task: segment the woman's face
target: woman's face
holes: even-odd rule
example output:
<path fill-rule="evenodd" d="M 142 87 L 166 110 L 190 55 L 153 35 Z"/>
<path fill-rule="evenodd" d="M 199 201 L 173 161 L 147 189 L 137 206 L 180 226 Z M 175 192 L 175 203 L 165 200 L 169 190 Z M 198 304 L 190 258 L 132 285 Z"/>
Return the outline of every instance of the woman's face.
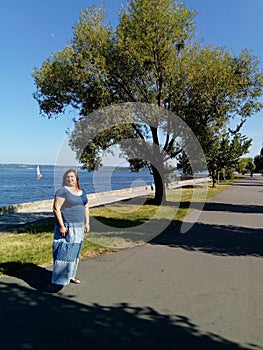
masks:
<path fill-rule="evenodd" d="M 75 174 L 72 172 L 71 172 L 67 174 L 66 179 L 66 185 L 69 186 L 75 186 L 76 184 L 77 183 Z"/>

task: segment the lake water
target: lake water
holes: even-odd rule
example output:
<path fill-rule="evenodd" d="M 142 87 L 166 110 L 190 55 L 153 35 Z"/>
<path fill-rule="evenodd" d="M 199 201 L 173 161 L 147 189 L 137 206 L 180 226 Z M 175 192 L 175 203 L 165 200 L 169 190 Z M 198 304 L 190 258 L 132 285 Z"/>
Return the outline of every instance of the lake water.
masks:
<path fill-rule="evenodd" d="M 37 179 L 35 168 L 15 169 L 1 169 L 0 174 L 0 207 L 3 206 L 43 200 L 52 199 L 56 188 L 60 186 L 63 173 L 64 173 L 65 169 L 56 170 L 48 168 L 41 167 L 41 172 L 43 176 L 41 179 Z M 81 186 L 89 193 L 101 192 L 141 186 L 150 185 L 153 181 L 152 175 L 147 171 L 141 171 L 138 173 L 126 171 L 107 171 L 89 172 L 86 170 L 78 170 Z"/>

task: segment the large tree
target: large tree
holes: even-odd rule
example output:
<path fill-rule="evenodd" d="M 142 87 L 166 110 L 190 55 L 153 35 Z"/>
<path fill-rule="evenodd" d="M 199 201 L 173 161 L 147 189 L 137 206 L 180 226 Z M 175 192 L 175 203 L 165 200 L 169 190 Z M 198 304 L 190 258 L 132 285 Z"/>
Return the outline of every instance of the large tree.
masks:
<path fill-rule="evenodd" d="M 246 158 L 241 158 L 238 163 L 236 167 L 237 170 L 243 175 L 247 173 L 248 171 L 253 177 L 253 172 L 255 169 L 255 165 L 252 158 L 250 157 Z"/>
<path fill-rule="evenodd" d="M 247 139 L 247 137 L 238 132 L 238 133 L 225 132 L 220 134 L 211 147 L 209 154 L 207 154 L 207 160 L 209 172 L 213 183 L 213 187 L 215 187 L 216 180 L 219 178 L 220 171 L 235 169 L 238 163 L 241 156 L 247 153 L 252 141 L 251 139 Z"/>
<path fill-rule="evenodd" d="M 105 10 L 93 7 L 81 12 L 80 18 L 74 27 L 74 36 L 65 49 L 54 54 L 46 60 L 39 69 L 35 68 L 33 75 L 37 88 L 34 98 L 38 101 L 41 111 L 50 118 L 65 113 L 69 106 L 77 109 L 81 120 L 76 120 L 76 125 L 70 140 L 71 147 L 75 150 L 81 162 L 88 168 L 92 170 L 101 164 L 101 153 L 117 142 L 135 170 L 147 165 L 153 173 L 156 188 L 155 199 L 159 204 L 164 197 L 164 179 L 167 172 L 172 170 L 167 160 L 176 158 L 182 151 L 188 155 L 193 170 L 203 170 L 205 159 L 200 159 L 196 166 L 193 154 L 198 141 L 206 155 L 209 150 L 208 136 L 217 133 L 226 126 L 230 118 L 237 116 L 244 120 L 263 107 L 258 101 L 262 90 L 263 82 L 258 60 L 245 49 L 237 57 L 228 49 L 220 47 L 203 47 L 194 39 L 195 27 L 194 22 L 195 12 L 172 0 L 130 0 L 127 9 L 122 10 L 119 17 L 120 21 L 116 29 L 107 24 Z M 122 108 L 117 110 L 105 107 L 121 104 Z M 197 139 L 191 136 L 187 127 L 193 132 Z M 138 142 L 120 142 L 123 140 L 137 140 Z M 136 104 L 136 108 L 130 106 L 131 102 Z M 200 151 L 198 157 L 204 158 Z M 127 109 L 123 103 L 128 103 Z M 150 108 L 145 108 L 146 103 Z"/>
<path fill-rule="evenodd" d="M 220 171 L 230 171 L 238 167 L 239 161 L 241 156 L 248 152 L 248 150 L 252 142 L 252 139 L 248 139 L 245 135 L 241 134 L 240 130 L 243 124 L 243 122 L 234 130 L 229 129 L 227 130 L 219 130 L 219 132 L 216 132 L 211 129 L 206 138 L 206 149 L 207 147 L 206 155 L 207 169 L 212 180 L 213 187 L 215 187 L 217 181 L 219 177 Z M 183 154 L 179 156 L 179 165 L 185 173 L 192 173 L 192 169 L 187 156 L 183 152 Z"/>
<path fill-rule="evenodd" d="M 260 154 L 259 154 L 254 157 L 255 171 L 256 172 L 262 173 L 263 176 L 263 146 L 260 151 Z"/>

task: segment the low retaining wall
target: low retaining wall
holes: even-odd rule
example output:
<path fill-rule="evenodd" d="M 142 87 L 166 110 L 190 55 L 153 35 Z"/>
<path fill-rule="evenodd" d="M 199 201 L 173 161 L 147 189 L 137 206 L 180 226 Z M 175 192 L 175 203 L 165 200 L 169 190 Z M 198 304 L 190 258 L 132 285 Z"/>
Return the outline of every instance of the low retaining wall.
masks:
<path fill-rule="evenodd" d="M 154 188 L 149 185 L 146 186 L 136 187 L 118 190 L 101 192 L 97 193 L 93 193 L 88 195 L 89 199 L 89 207 L 92 208 L 128 199 L 150 195 L 154 194 Z M 12 205 L 0 207 L 0 216 L 15 213 L 27 213 L 52 212 L 53 199 L 45 200 Z M 185 186 L 193 186 L 199 183 L 211 181 L 209 177 L 201 177 L 203 178 L 198 178 L 169 183 L 168 189 L 173 189 Z"/>
<path fill-rule="evenodd" d="M 137 187 L 118 190 L 103 192 L 88 194 L 89 200 L 89 207 L 92 208 L 119 201 L 138 197 L 142 196 L 146 196 L 154 193 L 153 189 L 149 186 L 143 186 L 141 187 Z M 45 200 L 25 203 L 19 204 L 0 207 L 0 215 L 5 215 L 15 213 L 41 212 L 52 212 L 53 199 Z"/>
<path fill-rule="evenodd" d="M 199 184 L 200 183 L 208 182 L 212 180 L 211 179 L 210 177 L 198 177 L 196 178 L 190 179 L 177 181 L 169 183 L 168 188 L 169 189 L 173 189 L 186 186 L 195 186 Z"/>

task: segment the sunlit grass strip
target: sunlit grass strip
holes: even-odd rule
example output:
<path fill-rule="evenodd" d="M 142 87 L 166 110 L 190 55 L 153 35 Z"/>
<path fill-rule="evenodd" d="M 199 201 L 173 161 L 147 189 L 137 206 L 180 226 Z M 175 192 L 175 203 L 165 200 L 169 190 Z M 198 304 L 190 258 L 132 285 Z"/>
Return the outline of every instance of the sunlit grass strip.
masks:
<path fill-rule="evenodd" d="M 209 185 L 205 188 L 206 185 L 195 187 L 197 188 L 187 187 L 168 191 L 167 196 L 167 202 L 160 207 L 152 204 L 150 199 L 143 205 L 139 205 L 124 202 L 120 202 L 104 207 L 98 208 L 92 212 L 93 221 L 92 226 L 93 228 L 90 237 L 91 240 L 97 244 L 109 247 L 125 247 L 146 242 L 158 235 L 158 225 L 167 227 L 171 222 L 182 221 L 190 213 L 189 209 L 194 193 L 194 202 L 202 202 L 207 201 L 228 187 L 231 183 L 227 182 L 214 188 Z M 100 223 L 103 225 L 101 229 Z M 204 199 L 204 192 L 206 196 Z"/>
<path fill-rule="evenodd" d="M 53 232 L 54 220 L 49 220 L 42 223 L 29 225 L 26 227 L 12 233 L 0 233 L 0 276 L 4 274 L 14 274 L 17 270 L 36 265 L 39 266 L 44 266 L 51 265 L 53 261 L 52 254 Z M 84 258 L 107 252 L 109 249 L 97 245 L 91 242 L 85 237 L 81 257 Z M 42 232 L 44 227 L 49 232 Z M 35 233 L 40 231 L 42 233 Z"/>
<path fill-rule="evenodd" d="M 91 210 L 91 218 L 93 222 L 98 219 L 107 222 L 108 232 L 96 232 L 96 225 L 91 225 L 94 236 L 98 233 L 103 237 L 97 245 L 93 242 L 89 241 L 89 233 L 85 238 L 81 256 L 83 258 L 112 251 L 112 248 L 107 248 L 121 245 L 125 246 L 127 239 L 124 228 L 131 227 L 135 227 L 151 219 L 158 210 L 158 214 L 154 220 L 161 220 L 174 213 L 174 206 L 178 206 L 173 220 L 183 220 L 188 211 L 188 207 L 193 195 L 193 188 L 183 188 L 169 191 L 167 197 L 167 202 L 173 202 L 174 205 L 163 205 L 159 212 L 158 207 L 147 202 L 143 205 L 138 206 L 124 202 L 116 203 L 111 206 L 103 207 Z M 52 219 L 41 223 L 29 225 L 12 233 L 0 233 L 0 276 L 4 274 L 12 274 L 20 268 L 37 265 L 40 266 L 46 266 L 52 264 L 52 247 L 54 220 Z M 227 188 L 232 182 L 221 182 L 215 189 L 209 186 L 206 200 L 210 199 Z M 111 236 L 114 231 L 114 237 Z M 180 196 L 180 201 L 177 200 Z"/>
<path fill-rule="evenodd" d="M 33 264 L 38 265 L 42 265 L 51 261 L 50 251 L 52 239 L 52 233 L 31 234 L 27 233 L 22 234 L 12 233 L 6 233 L 0 235 L 0 275 L 6 273 L 11 274 L 17 270 L 18 266 L 22 267 Z"/>
<path fill-rule="evenodd" d="M 167 202 L 174 202 L 173 206 L 169 204 L 164 204 L 160 210 L 158 206 L 151 204 L 151 199 L 136 210 L 136 203 L 135 205 L 123 202 L 110 205 L 106 207 L 101 207 L 91 211 L 93 217 L 98 218 L 109 220 L 112 220 L 112 226 L 119 227 L 125 227 L 137 225 L 151 219 L 158 210 L 157 218 L 159 219 L 166 218 L 169 210 L 173 213 L 175 205 L 179 207 L 174 217 L 174 220 L 183 220 L 185 216 L 188 212 L 187 211 L 192 199 L 193 191 L 200 192 L 200 196 L 199 200 L 202 201 L 203 188 L 195 189 L 191 188 L 185 188 L 170 190 L 167 194 Z M 206 202 L 217 194 L 228 188 L 231 183 L 219 184 L 215 189 L 209 186 L 206 198 Z M 178 191 L 181 191 L 181 197 L 178 196 Z M 194 199 L 198 199 L 197 195 Z"/>

